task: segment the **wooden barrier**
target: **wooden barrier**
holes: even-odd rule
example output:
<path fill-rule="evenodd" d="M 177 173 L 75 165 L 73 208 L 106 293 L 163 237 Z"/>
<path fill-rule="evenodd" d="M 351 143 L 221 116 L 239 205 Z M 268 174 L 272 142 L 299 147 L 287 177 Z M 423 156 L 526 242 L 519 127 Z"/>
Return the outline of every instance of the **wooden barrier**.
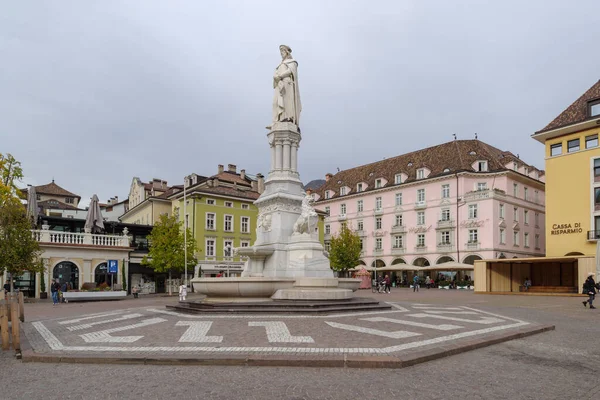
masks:
<path fill-rule="evenodd" d="M 24 302 L 23 293 L 19 292 L 20 293 L 8 293 L 5 298 L 5 300 L 0 300 L 0 337 L 2 350 L 9 350 L 11 346 L 17 354 L 20 354 L 20 322 L 24 322 Z"/>

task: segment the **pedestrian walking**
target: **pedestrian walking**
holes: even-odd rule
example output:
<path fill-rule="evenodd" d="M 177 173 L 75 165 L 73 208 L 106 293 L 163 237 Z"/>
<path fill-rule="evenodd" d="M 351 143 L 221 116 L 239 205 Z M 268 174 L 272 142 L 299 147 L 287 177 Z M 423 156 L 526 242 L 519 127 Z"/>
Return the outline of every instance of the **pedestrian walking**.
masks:
<path fill-rule="evenodd" d="M 57 305 L 59 302 L 59 296 L 60 286 L 59 279 L 57 279 L 52 283 L 51 288 L 51 294 L 53 302 L 53 305 Z"/>
<path fill-rule="evenodd" d="M 413 292 L 418 291 L 419 291 L 419 279 L 418 275 L 415 274 L 414 278 L 413 279 Z"/>
<path fill-rule="evenodd" d="M 384 292 L 387 292 L 389 295 L 391 292 L 391 281 L 388 275 L 385 275 L 384 281 L 385 283 L 385 288 Z"/>
<path fill-rule="evenodd" d="M 187 290 L 187 286 L 184 284 L 186 283 L 182 283 L 179 288 L 179 301 L 184 301 L 186 300 Z"/>
<path fill-rule="evenodd" d="M 596 286 L 596 284 L 593 278 L 594 274 L 595 273 L 589 273 L 587 278 L 583 285 L 583 294 L 587 294 L 589 296 L 588 300 L 582 302 L 585 308 L 589 304 L 591 310 L 597 308 L 593 306 L 593 302 L 595 298 L 595 294 L 597 293 Z"/>

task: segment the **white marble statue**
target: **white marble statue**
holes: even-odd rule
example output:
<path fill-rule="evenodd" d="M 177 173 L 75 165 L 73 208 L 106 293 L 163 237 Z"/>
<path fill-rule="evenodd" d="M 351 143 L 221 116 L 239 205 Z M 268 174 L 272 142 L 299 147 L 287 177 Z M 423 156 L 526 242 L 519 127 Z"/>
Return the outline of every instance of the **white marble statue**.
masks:
<path fill-rule="evenodd" d="M 267 232 L 271 231 L 271 226 L 272 216 L 269 214 L 265 214 L 261 213 L 258 215 L 257 226 L 257 233 L 262 231 L 263 232 Z"/>
<path fill-rule="evenodd" d="M 311 204 L 314 202 L 313 196 L 307 194 L 302 201 L 302 210 L 301 214 L 295 222 L 293 230 L 294 234 L 305 234 L 303 233 L 312 234 L 311 225 L 311 219 L 315 219 L 318 215 Z"/>
<path fill-rule="evenodd" d="M 273 104 L 273 122 L 291 122 L 299 126 L 299 120 L 302 107 L 301 106 L 300 96 L 298 84 L 298 76 L 297 71 L 298 63 L 292 57 L 292 52 L 291 48 L 285 45 L 280 45 L 280 52 L 283 59 L 276 69 L 273 78 L 274 95 Z"/>

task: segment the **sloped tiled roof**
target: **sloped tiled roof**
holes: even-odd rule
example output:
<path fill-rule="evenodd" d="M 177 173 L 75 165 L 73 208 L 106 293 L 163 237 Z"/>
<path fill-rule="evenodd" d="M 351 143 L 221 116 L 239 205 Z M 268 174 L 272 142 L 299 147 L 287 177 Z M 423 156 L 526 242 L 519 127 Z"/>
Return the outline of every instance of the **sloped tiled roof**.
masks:
<path fill-rule="evenodd" d="M 251 179 L 247 176 L 243 180 L 240 175 L 234 172 L 225 171 L 212 176 L 211 175 L 210 179 L 214 179 L 216 178 L 222 181 L 239 184 L 247 186 L 251 186 Z"/>
<path fill-rule="evenodd" d="M 169 189 L 167 191 L 158 196 L 155 196 L 156 198 L 163 199 L 167 200 L 169 196 L 170 196 L 182 190 L 183 190 L 183 185 L 175 185 L 171 187 L 169 187 Z"/>
<path fill-rule="evenodd" d="M 374 188 L 376 179 L 383 178 L 388 182 L 386 187 L 394 186 L 395 175 L 403 173 L 409 177 L 402 183 L 416 181 L 416 171 L 421 168 L 426 168 L 430 170 L 429 178 L 451 174 L 463 171 L 473 171 L 472 164 L 477 161 L 488 160 L 488 172 L 495 172 L 507 170 L 506 165 L 512 162 L 517 162 L 519 166 L 524 165 L 532 169 L 530 164 L 525 163 L 512 153 L 507 151 L 503 151 L 478 140 L 457 140 L 402 155 L 338 172 L 316 191 L 324 201 L 324 192 L 331 189 L 335 194 L 329 198 L 339 197 L 339 188 L 343 186 L 351 187 L 351 193 L 355 193 L 356 185 L 361 182 L 367 183 L 369 191 Z"/>
<path fill-rule="evenodd" d="M 600 79 L 580 97 L 544 128 L 536 133 L 540 133 L 566 126 L 583 122 L 588 119 L 588 102 L 593 100 L 600 99 Z"/>
<path fill-rule="evenodd" d="M 68 191 L 54 183 L 54 180 L 50 183 L 45 185 L 35 186 L 36 193 L 41 194 L 57 196 L 74 197 L 81 199 L 80 196 Z M 22 190 L 26 193 L 27 189 Z"/>
<path fill-rule="evenodd" d="M 242 190 L 230 187 L 220 186 L 216 187 L 202 187 L 195 190 L 195 191 L 209 193 L 213 193 L 218 195 L 222 195 L 243 198 L 251 200 L 256 200 L 260 195 L 258 192 L 250 190 Z"/>

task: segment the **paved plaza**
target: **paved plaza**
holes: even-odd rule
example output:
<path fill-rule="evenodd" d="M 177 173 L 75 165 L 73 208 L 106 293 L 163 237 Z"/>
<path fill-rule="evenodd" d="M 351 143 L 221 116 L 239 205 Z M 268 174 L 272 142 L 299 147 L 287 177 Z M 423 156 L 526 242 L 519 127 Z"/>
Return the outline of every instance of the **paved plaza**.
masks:
<path fill-rule="evenodd" d="M 176 298 L 155 297 L 117 302 L 68 304 L 55 307 L 45 303 L 27 305 L 25 331 L 34 355 L 47 358 L 44 363 L 15 361 L 6 353 L 2 354 L 4 368 L 0 380 L 6 398 L 127 398 L 123 388 L 145 394 L 144 398 L 163 398 L 168 395 L 181 395 L 190 398 L 277 398 L 306 399 L 403 397 L 408 398 L 446 398 L 461 395 L 467 398 L 589 398 L 597 389 L 597 374 L 600 370 L 600 351 L 592 344 L 600 333 L 600 314 L 584 309 L 578 297 L 506 296 L 476 295 L 470 292 L 427 290 L 416 293 L 398 288 L 390 296 L 362 292 L 358 294 L 390 302 L 394 306 L 390 312 L 344 314 L 324 316 L 196 316 L 167 311 L 164 305 L 176 303 Z M 446 356 L 401 369 L 381 368 L 314 368 L 320 366 L 335 366 L 338 360 L 354 360 L 354 366 L 378 366 L 358 361 L 410 359 L 411 355 L 425 352 L 431 354 L 446 350 Z M 555 330 L 452 355 L 459 346 L 506 333 L 556 324 Z M 123 363 L 132 358 L 143 358 L 150 364 L 158 360 L 207 359 L 223 364 L 226 359 L 234 366 L 210 365 L 100 365 L 102 357 Z M 28 377 L 49 384 L 67 385 L 70 395 L 53 397 L 36 384 L 14 389 L 9 382 Z M 256 367 L 252 365 L 279 365 L 259 360 L 311 359 L 312 367 Z M 67 361 L 92 361 L 93 365 L 60 363 L 60 355 Z M 104 377 L 98 382 L 87 377 L 89 373 Z M 78 377 L 86 381 L 85 385 L 77 385 Z"/>

